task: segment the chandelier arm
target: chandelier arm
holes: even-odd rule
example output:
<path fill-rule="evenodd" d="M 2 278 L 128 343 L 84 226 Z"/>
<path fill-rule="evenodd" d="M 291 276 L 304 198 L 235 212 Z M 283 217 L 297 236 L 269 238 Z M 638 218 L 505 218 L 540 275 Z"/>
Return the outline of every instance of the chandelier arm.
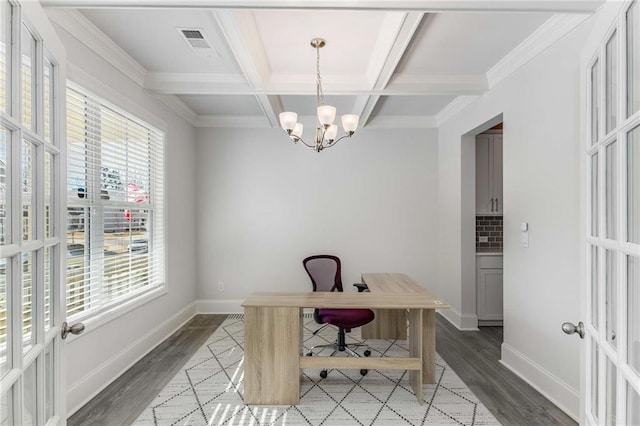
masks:
<path fill-rule="evenodd" d="M 302 138 L 298 138 L 298 141 L 300 141 L 304 144 L 303 145 L 310 149 L 314 149 L 315 151 L 315 146 L 307 144 Z"/>
<path fill-rule="evenodd" d="M 335 146 L 339 141 L 348 137 L 350 138 L 351 136 L 347 134 L 335 140 L 334 141 L 334 142 L 329 145 L 326 146 L 327 148 Z"/>

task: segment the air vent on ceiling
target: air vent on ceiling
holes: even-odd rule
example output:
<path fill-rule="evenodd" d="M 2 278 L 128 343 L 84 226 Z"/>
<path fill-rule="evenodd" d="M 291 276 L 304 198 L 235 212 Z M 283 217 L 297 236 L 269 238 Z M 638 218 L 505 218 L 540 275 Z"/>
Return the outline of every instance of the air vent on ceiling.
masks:
<path fill-rule="evenodd" d="M 191 29 L 183 28 L 177 28 L 177 29 L 189 45 L 198 56 L 213 57 L 217 57 L 218 53 L 214 50 L 212 46 L 206 38 L 202 30 L 198 29 L 190 28 Z"/>

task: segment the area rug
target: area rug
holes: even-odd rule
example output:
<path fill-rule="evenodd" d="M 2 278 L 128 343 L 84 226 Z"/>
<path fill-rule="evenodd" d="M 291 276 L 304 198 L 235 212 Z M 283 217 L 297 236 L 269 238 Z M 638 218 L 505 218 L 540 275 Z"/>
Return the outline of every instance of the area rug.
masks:
<path fill-rule="evenodd" d="M 231 315 L 220 326 L 136 420 L 136 425 L 324 425 L 328 426 L 367 425 L 500 425 L 495 418 L 442 359 L 437 355 L 436 383 L 424 385 L 424 405 L 419 405 L 409 383 L 407 371 L 370 370 L 366 376 L 361 376 L 358 370 L 330 370 L 327 379 L 320 379 L 319 370 L 304 370 L 299 404 L 295 406 L 248 406 L 243 403 L 243 349 L 244 327 L 242 315 Z M 372 356 L 408 356 L 407 340 L 361 340 L 358 330 L 354 329 L 348 336 L 347 342 L 366 343 L 372 350 Z M 304 318 L 304 351 L 315 345 L 334 342 L 337 333 L 335 328 L 327 327 L 316 335 L 311 334 L 320 327 L 310 318 Z"/>

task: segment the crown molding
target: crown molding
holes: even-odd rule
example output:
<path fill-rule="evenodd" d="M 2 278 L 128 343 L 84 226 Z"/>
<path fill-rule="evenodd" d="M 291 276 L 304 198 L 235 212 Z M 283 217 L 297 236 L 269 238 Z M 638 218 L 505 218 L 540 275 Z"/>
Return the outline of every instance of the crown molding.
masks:
<path fill-rule="evenodd" d="M 372 117 L 367 124 L 366 128 L 377 129 L 387 128 L 394 129 L 417 128 L 437 128 L 438 124 L 437 119 L 433 116 L 383 116 L 379 117 Z"/>
<path fill-rule="evenodd" d="M 583 14 L 577 15 L 573 14 L 571 15 L 561 14 L 563 15 L 554 15 L 504 57 L 485 74 L 490 88 L 494 87 L 520 68 L 533 59 L 583 22 L 591 16 Z"/>
<path fill-rule="evenodd" d="M 168 95 L 156 94 L 155 96 L 162 102 L 172 110 L 188 122 L 195 127 L 197 122 L 198 117 L 197 113 L 184 103 L 178 96 L 172 95 Z"/>
<path fill-rule="evenodd" d="M 179 1 L 171 0 L 40 0 L 44 6 L 59 7 L 91 7 L 100 8 L 104 7 L 167 8 L 187 7 L 192 8 L 251 9 L 326 9 L 349 10 L 389 10 L 433 12 L 466 12 L 475 11 L 492 12 L 496 11 L 505 12 L 542 12 L 565 13 L 592 13 L 604 4 L 605 0 L 560 0 L 546 1 L 524 0 L 366 0 L 315 0 L 311 2 L 307 0 L 183 0 Z"/>
<path fill-rule="evenodd" d="M 161 94 L 244 94 L 252 95 L 256 93 L 250 86 L 243 75 L 236 74 L 185 73 L 172 73 L 148 72 L 144 82 L 144 88 L 151 91 Z"/>
<path fill-rule="evenodd" d="M 143 86 L 147 70 L 133 58 L 108 37 L 104 33 L 77 10 L 69 9 L 47 9 L 47 15 L 51 20 L 118 70 L 140 86 Z"/>
<path fill-rule="evenodd" d="M 227 128 L 267 128 L 272 127 L 268 119 L 264 116 L 223 116 L 201 115 L 196 120 L 195 127 Z"/>
<path fill-rule="evenodd" d="M 479 95 L 485 93 L 488 89 L 488 83 L 485 75 L 480 74 L 474 75 L 428 75 L 406 74 L 394 74 L 392 81 L 388 84 L 384 94 L 427 95 Z"/>
<path fill-rule="evenodd" d="M 436 121 L 438 127 L 442 126 L 445 122 L 459 113 L 478 99 L 481 96 L 458 96 L 441 110 L 435 117 Z"/>

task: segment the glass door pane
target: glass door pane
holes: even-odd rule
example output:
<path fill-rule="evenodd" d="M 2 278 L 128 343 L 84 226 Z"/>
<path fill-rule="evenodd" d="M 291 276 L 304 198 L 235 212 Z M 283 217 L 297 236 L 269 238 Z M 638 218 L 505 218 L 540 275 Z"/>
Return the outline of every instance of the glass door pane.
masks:
<path fill-rule="evenodd" d="M 615 30 L 606 45 L 606 96 L 606 124 L 606 133 L 608 133 L 616 127 L 617 121 L 617 93 L 618 95 L 617 78 L 618 63 L 617 52 L 617 33 Z"/>
<path fill-rule="evenodd" d="M 618 202 L 617 189 L 618 170 L 617 163 L 617 142 L 615 141 L 606 147 L 605 155 L 606 159 L 605 187 L 606 193 L 605 207 L 606 223 L 606 238 L 613 239 L 617 239 L 617 216 L 618 212 L 617 206 Z"/>
<path fill-rule="evenodd" d="M 627 134 L 627 215 L 627 241 L 638 244 L 640 244 L 640 126 L 637 126 Z"/>
<path fill-rule="evenodd" d="M 599 269 L 598 260 L 598 246 L 591 246 L 590 251 L 591 273 L 590 277 L 591 299 L 591 306 L 590 310 L 591 320 L 592 325 L 597 329 L 599 325 L 598 308 L 599 304 L 598 273 Z"/>
<path fill-rule="evenodd" d="M 599 81 L 598 62 L 597 59 L 591 69 L 591 103 L 590 107 L 591 137 L 591 144 L 596 143 L 598 139 L 599 123 Z"/>
<path fill-rule="evenodd" d="M 591 209 L 590 213 L 591 219 L 591 235 L 597 238 L 598 234 L 598 218 L 599 220 L 598 209 L 599 189 L 598 182 L 598 155 L 596 152 L 591 158 L 591 186 Z"/>
<path fill-rule="evenodd" d="M 590 412 L 594 420 L 598 423 L 599 401 L 599 388 L 598 384 L 599 380 L 599 354 L 598 347 L 595 341 L 591 339 L 590 381 L 591 385 L 589 389 L 590 397 L 589 399 L 590 403 Z"/>
<path fill-rule="evenodd" d="M 639 395 L 630 384 L 627 384 L 627 402 L 626 425 L 640 425 L 640 397 Z"/>
<path fill-rule="evenodd" d="M 627 256 L 627 325 L 628 341 L 627 346 L 628 358 L 627 363 L 636 373 L 640 374 L 640 258 L 631 256 Z"/>
<path fill-rule="evenodd" d="M 22 156 L 22 170 L 21 174 L 22 182 L 22 203 L 23 209 L 22 213 L 23 225 L 23 240 L 27 241 L 35 238 L 34 214 L 35 200 L 35 171 L 36 167 L 35 160 L 36 149 L 33 144 L 23 139 Z"/>
<path fill-rule="evenodd" d="M 3 245 L 7 243 L 8 231 L 10 231 L 7 214 L 8 184 L 8 171 L 9 140 L 10 132 L 4 127 L 0 125 L 0 245 Z"/>
<path fill-rule="evenodd" d="M 10 31 L 11 5 L 6 1 L 1 1 L 0 4 L 0 112 L 10 112 L 8 107 L 10 106 L 8 100 L 10 95 L 8 88 L 10 56 Z"/>
<path fill-rule="evenodd" d="M 607 360 L 606 382 L 606 414 L 605 412 L 606 425 L 616 425 L 616 392 L 617 370 L 615 364 L 611 360 Z"/>
<path fill-rule="evenodd" d="M 615 347 L 617 346 L 616 336 L 617 308 L 617 271 L 616 252 L 608 249 L 606 252 L 606 321 L 606 340 Z"/>
<path fill-rule="evenodd" d="M 627 50 L 627 116 L 629 117 L 640 109 L 640 4 L 636 0 L 628 10 L 626 15 L 627 31 Z"/>
<path fill-rule="evenodd" d="M 21 42 L 22 40 L 21 82 L 22 92 L 21 96 L 22 106 L 22 122 L 25 127 L 35 132 L 36 112 L 35 98 L 36 88 L 36 71 L 35 67 L 36 45 L 36 40 L 24 24 L 23 24 Z"/>

